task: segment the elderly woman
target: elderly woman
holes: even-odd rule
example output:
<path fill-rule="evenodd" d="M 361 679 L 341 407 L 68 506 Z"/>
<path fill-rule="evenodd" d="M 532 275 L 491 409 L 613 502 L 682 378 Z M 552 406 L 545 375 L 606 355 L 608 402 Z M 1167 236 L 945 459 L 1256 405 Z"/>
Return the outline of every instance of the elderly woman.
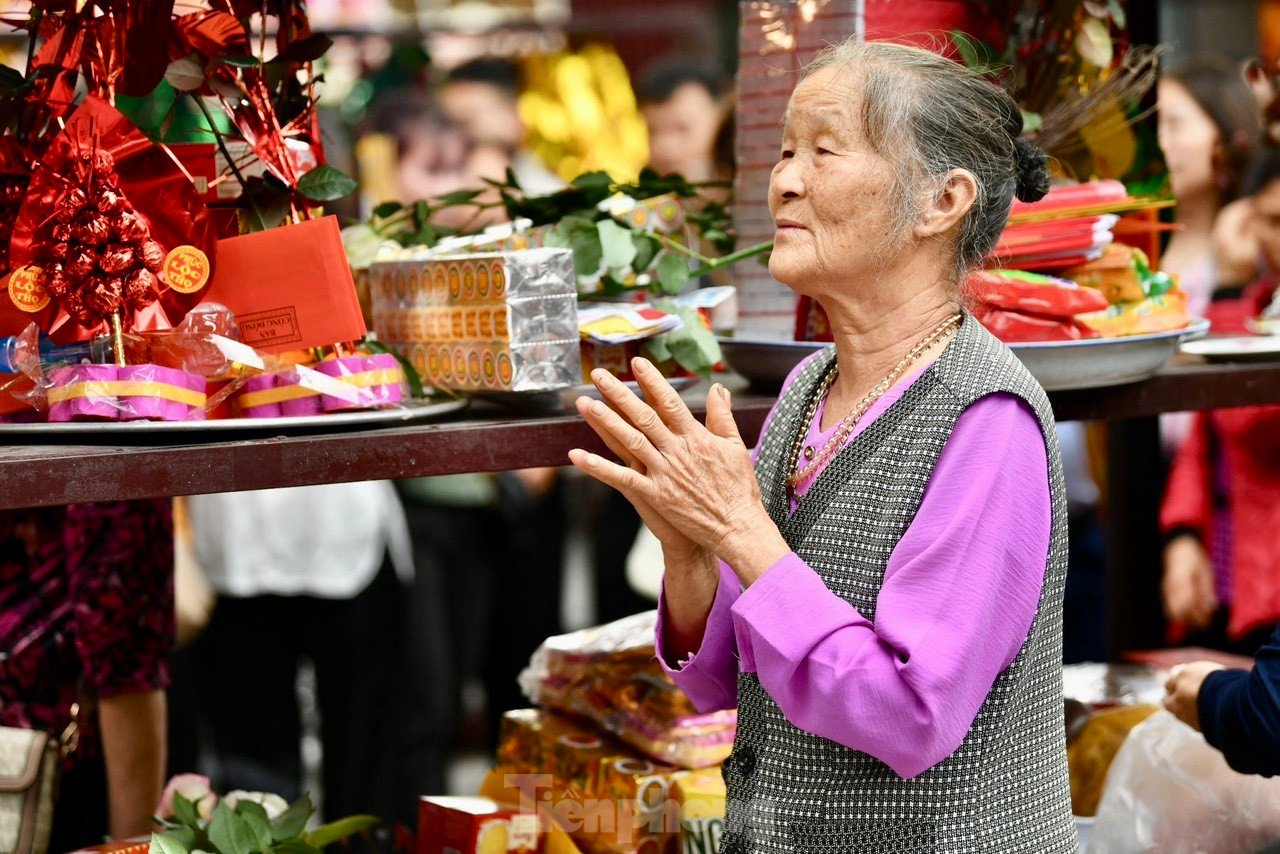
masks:
<path fill-rule="evenodd" d="M 704 428 L 647 361 L 633 365 L 650 403 L 644 403 L 605 371 L 593 376 L 607 404 L 581 399 L 579 411 L 624 465 L 575 449 L 574 465 L 627 495 L 662 544 L 666 567 L 657 639 L 660 658 L 700 709 L 738 707 L 740 728 L 725 773 L 729 796 L 724 852 L 1075 851 L 1060 700 L 1061 601 L 1066 563 L 1066 504 L 1050 409 L 1043 392 L 1012 354 L 961 309 L 958 283 L 997 243 L 1013 199 L 1038 200 L 1048 188 L 1043 156 L 1018 137 L 1023 123 L 1015 102 L 970 70 L 925 51 L 883 43 L 846 43 L 828 50 L 807 68 L 790 101 L 769 195 L 778 235 L 769 268 L 778 280 L 822 303 L 830 318 L 837 345 L 807 360 L 792 374 L 764 430 L 754 460 L 733 425 L 728 391 L 712 387 Z"/>

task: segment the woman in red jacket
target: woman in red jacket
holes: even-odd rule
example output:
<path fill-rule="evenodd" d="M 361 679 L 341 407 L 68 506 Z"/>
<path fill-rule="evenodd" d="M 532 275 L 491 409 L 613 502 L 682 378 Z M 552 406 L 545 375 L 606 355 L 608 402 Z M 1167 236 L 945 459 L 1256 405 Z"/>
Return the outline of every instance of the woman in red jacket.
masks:
<path fill-rule="evenodd" d="M 1252 654 L 1280 620 L 1280 405 L 1211 411 L 1198 414 L 1191 433 L 1174 460 L 1162 512 L 1162 524 L 1167 537 L 1163 586 L 1164 605 L 1168 619 L 1194 632 L 1205 632 L 1221 641 L 1224 628 L 1227 646 Z M 1247 288 L 1237 302 L 1217 301 L 1209 311 L 1216 333 L 1244 335 L 1243 319 L 1259 314 L 1276 295 L 1280 265 L 1280 148 L 1259 151 L 1246 179 L 1246 192 L 1250 197 L 1250 219 L 1269 272 Z"/>

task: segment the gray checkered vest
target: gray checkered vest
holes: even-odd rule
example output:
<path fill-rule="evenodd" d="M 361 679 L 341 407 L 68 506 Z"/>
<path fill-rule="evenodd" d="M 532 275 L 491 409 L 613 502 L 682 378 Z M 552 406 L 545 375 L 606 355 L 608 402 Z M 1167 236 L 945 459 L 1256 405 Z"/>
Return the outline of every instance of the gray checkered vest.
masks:
<path fill-rule="evenodd" d="M 908 391 L 830 462 L 791 517 L 784 479 L 790 451 L 810 399 L 835 356 L 831 350 L 812 360 L 784 393 L 758 455 L 757 475 L 765 504 L 790 546 L 820 575 L 827 586 L 873 623 L 887 561 L 913 518 L 940 453 L 960 414 L 979 398 L 1009 391 L 1034 408 L 1048 443 L 1053 515 L 1051 544 L 1043 590 L 1029 637 L 1013 663 L 998 678 L 961 745 L 949 758 L 912 780 L 901 779 L 884 762 L 793 726 L 754 674 L 740 674 L 738 689 L 739 723 L 733 754 L 724 766 L 729 801 L 723 852 L 806 852 L 1075 852 L 1077 845 L 1070 801 L 1064 737 L 1061 668 L 1062 601 L 1067 561 L 1066 499 L 1053 417 L 1045 394 L 1019 361 L 969 315 L 954 340 Z"/>

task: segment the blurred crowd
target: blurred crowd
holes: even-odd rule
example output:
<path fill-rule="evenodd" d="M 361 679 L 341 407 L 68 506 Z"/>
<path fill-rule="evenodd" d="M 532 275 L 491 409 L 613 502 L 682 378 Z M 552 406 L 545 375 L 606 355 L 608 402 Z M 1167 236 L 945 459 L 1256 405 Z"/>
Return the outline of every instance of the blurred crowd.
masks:
<path fill-rule="evenodd" d="M 561 632 L 567 553 L 575 548 L 589 570 L 590 621 L 604 622 L 654 606 L 626 581 L 626 562 L 641 523 L 620 496 L 550 469 L 381 483 L 357 483 L 185 498 L 171 521 L 167 502 L 7 512 L 0 519 L 0 651 L 0 724 L 61 729 L 78 697 L 92 695 L 97 716 L 65 779 L 54 849 L 145 831 L 166 770 L 209 772 L 216 788 L 270 791 L 291 799 L 307 787 L 306 769 L 320 767 L 316 798 L 327 817 L 369 812 L 412 825 L 417 794 L 446 792 L 449 761 L 461 748 L 490 748 L 501 712 L 525 704 L 515 678 L 542 639 Z M 1280 151 L 1262 145 L 1262 109 L 1277 93 L 1235 64 L 1205 56 L 1163 73 L 1158 92 L 1158 138 L 1178 208 L 1161 267 L 1178 276 L 1194 307 L 1221 331 L 1238 330 L 1272 300 L 1280 271 Z M 1252 652 L 1280 619 L 1280 407 L 1256 407 L 1166 419 L 1170 471 L 1162 515 L 1165 536 L 1163 599 L 1175 641 Z M 563 178 L 529 151 L 518 105 L 520 68 L 506 60 L 483 56 L 450 69 L 433 85 L 378 91 L 368 105 L 365 130 L 394 140 L 394 190 L 404 202 L 513 176 L 532 195 L 559 189 Z M 731 178 L 733 127 L 725 80 L 695 61 L 662 60 L 640 77 L 635 88 L 649 132 L 650 166 L 700 182 Z M 1104 657 L 1097 629 L 1105 619 L 1105 507 L 1085 428 L 1064 424 L 1063 445 L 1071 480 L 1073 555 L 1067 614 L 1068 660 Z M 177 609 L 171 615 L 173 554 L 166 545 L 176 531 Z"/>

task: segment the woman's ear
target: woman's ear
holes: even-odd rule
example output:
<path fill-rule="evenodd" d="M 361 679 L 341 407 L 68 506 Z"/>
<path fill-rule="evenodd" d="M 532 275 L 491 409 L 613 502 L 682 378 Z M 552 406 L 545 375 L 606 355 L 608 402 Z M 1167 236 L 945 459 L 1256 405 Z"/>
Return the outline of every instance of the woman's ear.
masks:
<path fill-rule="evenodd" d="M 945 234 L 957 227 L 977 200 L 978 190 L 977 180 L 972 173 L 964 169 L 952 169 L 944 177 L 938 191 L 931 200 L 926 200 L 922 214 L 914 232 L 917 239 L 925 239 Z"/>

